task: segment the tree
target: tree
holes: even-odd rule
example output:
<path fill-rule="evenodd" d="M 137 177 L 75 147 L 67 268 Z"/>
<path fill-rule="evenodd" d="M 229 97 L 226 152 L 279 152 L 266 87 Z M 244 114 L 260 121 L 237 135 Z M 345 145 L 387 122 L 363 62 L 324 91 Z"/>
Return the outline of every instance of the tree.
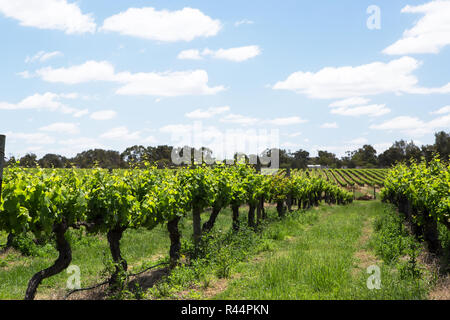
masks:
<path fill-rule="evenodd" d="M 436 150 L 439 154 L 442 160 L 448 161 L 449 160 L 450 152 L 450 134 L 447 133 L 443 131 L 442 131 L 435 134 L 435 144 Z"/>
<path fill-rule="evenodd" d="M 76 166 L 80 168 L 92 168 L 97 165 L 102 168 L 110 168 L 114 169 L 123 167 L 121 156 L 119 152 L 115 151 L 99 149 L 89 150 L 78 154 L 72 159 Z"/>
<path fill-rule="evenodd" d="M 319 152 L 318 150 L 318 156 L 317 161 L 321 166 L 332 167 L 334 168 L 338 166 L 337 165 L 338 160 L 335 154 L 325 151 L 320 150 Z"/>
<path fill-rule="evenodd" d="M 310 153 L 306 151 L 301 149 L 291 154 L 293 155 L 292 168 L 305 169 L 307 168 L 308 161 L 310 160 L 309 154 Z"/>
<path fill-rule="evenodd" d="M 36 155 L 31 153 L 32 154 L 27 154 L 21 158 L 20 158 L 19 162 L 21 167 L 31 168 L 35 168 L 37 165 L 37 157 Z"/>
<path fill-rule="evenodd" d="M 69 166 L 69 162 L 67 158 L 63 156 L 54 154 L 46 154 L 45 156 L 38 161 L 40 167 L 45 168 L 64 168 Z"/>
<path fill-rule="evenodd" d="M 363 147 L 351 153 L 351 160 L 356 166 L 365 167 L 375 167 L 377 164 L 378 160 L 376 155 L 377 153 L 375 149 L 370 145 L 364 145 Z"/>

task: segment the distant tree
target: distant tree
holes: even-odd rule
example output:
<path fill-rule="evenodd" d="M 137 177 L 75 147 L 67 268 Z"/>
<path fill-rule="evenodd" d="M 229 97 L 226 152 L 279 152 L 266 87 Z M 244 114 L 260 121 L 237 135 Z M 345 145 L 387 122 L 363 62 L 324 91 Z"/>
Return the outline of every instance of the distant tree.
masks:
<path fill-rule="evenodd" d="M 378 164 L 377 154 L 376 150 L 370 145 L 364 145 L 363 147 L 351 153 L 351 161 L 356 165 L 354 166 L 367 167 L 374 167 Z"/>
<path fill-rule="evenodd" d="M 38 161 L 39 166 L 43 168 L 64 168 L 68 166 L 68 162 L 69 162 L 67 158 L 63 156 L 54 154 L 46 154 L 44 157 L 39 160 Z"/>
<path fill-rule="evenodd" d="M 21 158 L 20 158 L 19 162 L 21 167 L 32 168 L 38 167 L 37 166 L 37 157 L 35 154 L 29 153 L 31 154 L 27 154 Z"/>
<path fill-rule="evenodd" d="M 98 149 L 94 149 L 96 150 L 91 150 L 85 151 L 76 155 L 72 160 L 75 165 L 80 168 L 91 168 L 97 165 L 103 168 L 110 168 L 114 169 L 123 167 L 121 156 L 117 151 Z"/>
<path fill-rule="evenodd" d="M 301 149 L 293 153 L 292 154 L 293 158 L 292 163 L 292 168 L 304 169 L 307 168 L 308 161 L 310 160 L 309 154 L 310 153 L 306 151 Z"/>
<path fill-rule="evenodd" d="M 399 140 L 401 141 L 396 141 L 392 146 L 381 154 L 379 156 L 379 162 L 380 166 L 385 167 L 389 167 L 393 165 L 398 162 L 402 162 L 405 158 L 406 152 L 406 147 L 407 143 L 403 140 Z"/>
<path fill-rule="evenodd" d="M 335 154 L 331 153 L 327 151 L 319 150 L 318 152 L 317 163 L 322 166 L 325 166 L 335 168 L 337 167 L 337 164 L 338 160 Z"/>
<path fill-rule="evenodd" d="M 13 156 L 12 155 L 9 159 L 5 159 L 5 167 L 8 167 L 16 164 L 17 161 L 15 157 Z"/>
<path fill-rule="evenodd" d="M 448 161 L 449 160 L 450 152 L 450 133 L 447 133 L 443 131 L 442 131 L 435 134 L 435 146 L 436 150 L 439 154 L 442 160 Z"/>

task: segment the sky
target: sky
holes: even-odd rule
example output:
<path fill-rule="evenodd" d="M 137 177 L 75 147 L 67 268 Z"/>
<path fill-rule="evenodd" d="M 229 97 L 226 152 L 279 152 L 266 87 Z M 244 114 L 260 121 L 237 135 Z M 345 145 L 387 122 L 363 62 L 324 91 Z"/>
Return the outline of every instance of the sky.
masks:
<path fill-rule="evenodd" d="M 6 156 L 55 153 L 71 157 L 82 151 L 95 148 L 121 151 L 132 145 L 176 145 L 209 146 L 217 155 L 237 151 L 246 152 L 261 151 L 267 147 L 278 147 L 293 151 L 304 149 L 316 156 L 318 150 L 327 150 L 339 156 L 370 143 L 380 153 L 402 138 L 420 145 L 434 143 L 434 132 L 450 129 L 450 1 L 369 1 L 229 0 L 225 1 L 63 0 L 0 0 L 0 39 L 3 44 L 0 54 L 0 134 L 7 135 Z"/>

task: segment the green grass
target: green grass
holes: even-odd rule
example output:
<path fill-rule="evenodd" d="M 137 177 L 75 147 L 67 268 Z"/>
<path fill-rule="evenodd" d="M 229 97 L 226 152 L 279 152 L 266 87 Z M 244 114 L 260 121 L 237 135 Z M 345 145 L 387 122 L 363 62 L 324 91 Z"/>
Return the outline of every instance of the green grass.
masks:
<path fill-rule="evenodd" d="M 262 261 L 241 265 L 237 272 L 243 274 L 239 278 L 231 282 L 227 290 L 214 298 L 219 299 L 275 299 L 279 300 L 304 299 L 424 299 L 430 286 L 418 277 L 410 277 L 400 273 L 396 268 L 374 260 L 374 264 L 378 265 L 381 270 L 381 290 L 369 290 L 366 283 L 369 276 L 364 269 L 358 268 L 358 260 L 354 257 L 357 250 L 370 250 L 369 245 L 360 245 L 360 240 L 365 222 L 371 223 L 372 219 L 387 214 L 395 214 L 392 209 L 377 201 L 372 202 L 357 202 L 345 207 L 332 207 L 322 206 L 315 212 L 319 218 L 307 229 L 303 216 L 293 217 L 296 226 L 289 220 L 283 221 L 268 229 L 276 228 L 278 232 L 284 234 L 291 240 L 277 243 L 277 248 L 272 252 L 266 255 Z"/>

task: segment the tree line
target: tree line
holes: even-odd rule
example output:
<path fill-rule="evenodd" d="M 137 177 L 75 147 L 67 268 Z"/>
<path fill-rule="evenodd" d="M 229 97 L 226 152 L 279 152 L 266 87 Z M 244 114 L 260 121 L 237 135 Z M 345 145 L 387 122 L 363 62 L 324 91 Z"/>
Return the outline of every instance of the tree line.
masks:
<path fill-rule="evenodd" d="M 386 168 L 400 162 L 405 162 L 413 160 L 420 161 L 423 157 L 427 162 L 432 160 L 434 154 L 439 154 L 442 160 L 448 161 L 450 154 L 450 133 L 443 131 L 435 133 L 435 143 L 431 145 L 424 145 L 420 147 L 411 142 L 403 140 L 395 141 L 392 146 L 379 155 L 373 146 L 367 144 L 356 150 L 346 152 L 344 157 L 338 158 L 334 153 L 319 149 L 317 157 L 311 157 L 309 152 L 302 149 L 295 151 L 279 149 L 279 162 L 281 168 L 305 168 L 309 165 L 318 165 L 331 168 L 354 168 L 358 167 L 369 168 Z M 74 166 L 80 168 L 91 168 L 96 167 L 116 169 L 121 168 L 129 168 L 141 165 L 148 162 L 160 168 L 175 167 L 171 159 L 174 146 L 162 145 L 154 147 L 150 146 L 135 145 L 127 148 L 121 153 L 113 150 L 93 149 L 79 153 L 74 158 L 69 158 L 56 154 L 47 154 L 38 160 L 36 154 L 30 153 L 18 159 L 13 156 L 5 160 L 6 166 L 10 165 L 18 161 L 20 166 L 30 168 L 38 166 L 44 168 L 69 168 Z M 204 147 L 194 150 L 212 155 L 212 150 Z M 268 155 L 273 151 L 268 149 L 262 153 Z M 250 156 L 235 154 L 235 159 L 239 156 L 245 156 L 248 160 Z"/>

